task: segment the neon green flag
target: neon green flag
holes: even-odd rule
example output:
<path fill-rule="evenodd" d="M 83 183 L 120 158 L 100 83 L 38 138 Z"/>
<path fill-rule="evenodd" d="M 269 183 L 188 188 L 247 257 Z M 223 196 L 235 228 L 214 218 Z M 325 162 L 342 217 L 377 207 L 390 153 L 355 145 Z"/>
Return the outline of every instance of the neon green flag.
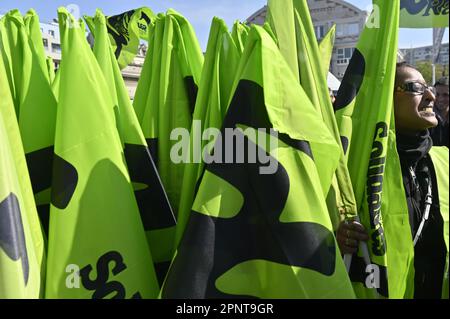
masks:
<path fill-rule="evenodd" d="M 52 195 L 51 203 L 46 294 L 46 298 L 113 298 L 117 299 L 132 298 L 154 298 L 159 290 L 151 256 L 128 172 L 124 160 L 123 150 L 112 110 L 114 106 L 109 89 L 101 70 L 85 38 L 84 24 L 75 20 L 64 8 L 59 8 L 58 15 L 60 26 L 62 53 L 61 83 L 58 106 L 55 140 L 55 158 L 53 164 Z"/>
<path fill-rule="evenodd" d="M 400 0 L 391 1 L 374 1 L 375 9 L 366 24 L 341 85 L 335 103 L 336 115 L 344 144 L 349 145 L 345 148 L 350 173 L 357 203 L 359 216 L 370 237 L 368 244 L 371 261 L 379 277 L 369 290 L 366 284 L 367 273 L 365 263 L 359 255 L 353 257 L 350 273 L 357 295 L 362 298 L 374 298 L 379 297 L 404 298 L 410 268 L 413 263 L 413 250 L 409 219 L 404 193 L 399 160 L 396 149 L 393 104 L 392 93 L 394 89 L 396 66 Z"/>
<path fill-rule="evenodd" d="M 436 174 L 439 203 L 439 210 L 440 210 L 443 222 L 443 237 L 446 248 L 445 266 L 443 276 L 442 292 L 441 299 L 449 299 L 449 277 L 448 279 L 449 271 L 449 198 L 448 194 L 449 186 L 449 152 L 448 147 L 431 147 L 430 154 Z"/>
<path fill-rule="evenodd" d="M 233 40 L 239 51 L 242 53 L 244 49 L 249 30 L 250 29 L 248 25 L 242 23 L 237 20 L 233 25 L 233 26 L 231 34 Z"/>
<path fill-rule="evenodd" d="M 43 70 L 47 69 L 46 57 L 43 43 L 43 39 L 40 27 L 39 18 L 36 12 L 31 8 L 23 18 L 28 34 L 29 38 L 31 42 L 30 47 L 33 50 L 37 60 L 39 62 L 40 66 Z M 48 75 L 48 73 L 45 74 Z"/>
<path fill-rule="evenodd" d="M 292 0 L 285 1 L 273 0 L 268 0 L 268 7 L 266 19 L 270 26 L 270 27 L 278 41 L 278 46 L 296 78 L 300 82 L 299 76 L 298 53 L 297 54 L 296 38 L 295 25 L 294 21 L 295 13 Z"/>
<path fill-rule="evenodd" d="M 154 13 L 147 7 L 143 7 L 138 9 L 128 11 L 118 15 L 107 17 L 107 27 L 114 53 L 121 69 L 123 69 L 131 63 L 137 54 L 140 42 L 140 39 L 148 39 L 148 30 L 156 17 Z"/>
<path fill-rule="evenodd" d="M 299 81 L 306 93 L 335 139 L 336 143 L 340 144 L 339 132 L 329 95 L 327 80 L 328 69 L 324 74 L 325 65 L 323 57 L 318 46 L 307 2 L 303 0 L 293 0 L 281 2 L 273 0 L 269 2 L 269 13 L 266 20 L 274 32 L 278 42 L 278 46 L 292 69 L 299 77 Z M 356 217 L 356 206 L 349 175 L 344 158 L 343 150 L 341 148 L 338 170 L 328 159 L 328 155 L 322 147 L 316 148 L 312 145 L 313 153 L 315 153 L 316 165 L 321 173 L 320 175 L 323 192 L 328 195 L 327 203 L 334 227 L 336 228 L 342 216 L 351 217 Z"/>
<path fill-rule="evenodd" d="M 15 89 L 15 85 L 13 77 L 13 72 L 11 63 L 10 52 L 8 35 L 5 24 L 5 15 L 0 20 L 0 55 L 3 61 L 4 67 L 9 85 L 10 92 L 13 98 L 13 102 L 15 102 L 15 95 L 16 97 Z M 18 116 L 18 111 L 16 108 L 17 103 L 14 103 L 15 108 L 15 112 Z"/>
<path fill-rule="evenodd" d="M 173 255 L 175 224 L 176 224 L 174 216 L 146 142 L 129 97 L 117 62 L 114 55 L 108 38 L 105 15 L 98 9 L 94 18 L 85 17 L 95 39 L 94 48 L 94 53 L 110 88 L 113 100 L 116 106 L 115 113 L 117 125 L 124 147 L 125 158 L 130 176 L 133 183 L 137 201 L 157 272 L 159 281 L 162 283 Z"/>
<path fill-rule="evenodd" d="M 189 159 L 185 166 L 183 178 L 182 190 L 178 214 L 178 220 L 176 242 L 176 248 L 180 241 L 190 214 L 197 187 L 204 170 L 204 152 L 210 153 L 211 149 L 205 150 L 207 143 L 212 149 L 214 136 L 209 136 L 209 141 L 201 138 L 213 129 L 220 129 L 225 116 L 228 104 L 231 97 L 231 91 L 234 79 L 241 54 L 238 44 L 235 43 L 224 21 L 215 17 L 212 22 L 199 89 L 193 116 L 193 124 L 191 129 L 189 149 Z M 244 27 L 240 31 L 236 30 L 236 32 L 242 33 L 246 32 Z M 236 29 L 241 27 L 235 24 Z"/>
<path fill-rule="evenodd" d="M 311 18 L 306 0 L 294 0 L 297 43 L 299 57 L 300 77 L 301 85 L 317 110 L 322 116 L 324 122 L 332 134 L 336 142 L 341 145 L 341 141 L 339 131 L 334 114 L 329 94 L 327 79 L 322 69 L 324 69 Z M 334 172 L 327 162 L 327 155 L 323 153 L 317 156 L 317 165 L 321 174 L 321 178 L 323 189 L 327 197 L 327 202 L 330 215 L 336 228 L 339 222 L 342 217 L 353 218 L 357 216 L 356 203 L 347 166 L 345 160 L 342 146 L 339 153 L 339 164 L 337 170 Z"/>
<path fill-rule="evenodd" d="M 146 138 L 174 212 L 177 214 L 184 170 L 183 155 L 172 154 L 173 146 L 179 141 L 172 139 L 176 134 L 174 129 L 190 132 L 192 119 L 203 62 L 203 56 L 199 44 L 192 27 L 186 19 L 173 10 L 169 10 L 165 16 L 161 15 L 157 18 L 155 24 L 150 32 L 149 47 L 143 72 L 139 81 L 134 103 L 135 110 Z"/>
<path fill-rule="evenodd" d="M 44 242 L 35 205 L 29 176 L 27 170 L 26 163 L 13 103 L 2 58 L 0 61 L 0 189 L 0 299 L 9 298 L 40 298 L 43 294 L 42 276 L 45 272 Z"/>
<path fill-rule="evenodd" d="M 449 26 L 449 0 L 422 0 L 418 1 L 414 0 L 400 0 L 400 28 L 443 28 Z"/>
<path fill-rule="evenodd" d="M 319 53 L 322 58 L 322 61 L 323 73 L 325 76 L 325 78 L 327 78 L 329 70 L 332 57 L 333 50 L 335 38 L 336 25 L 333 25 L 322 40 L 320 41 L 319 46 Z"/>
<path fill-rule="evenodd" d="M 49 81 L 51 85 L 54 81 L 55 77 L 55 68 L 53 59 L 51 57 L 47 57 L 46 62 L 46 64 L 48 72 L 49 80 Z"/>
<path fill-rule="evenodd" d="M 212 162 L 207 164 L 180 247 L 170 269 L 162 290 L 162 298 L 218 298 L 241 297 L 276 298 L 353 298 L 354 294 L 334 237 L 311 147 L 312 143 L 321 144 L 330 149 L 330 159 L 337 164 L 338 146 L 295 78 L 272 38 L 262 27 L 252 25 L 234 83 L 232 99 L 211 156 Z"/>
<path fill-rule="evenodd" d="M 51 88 L 56 100 L 57 100 L 59 95 L 60 77 L 61 64 L 60 63 L 58 70 L 55 75 L 55 77 L 52 83 L 51 84 Z"/>
<path fill-rule="evenodd" d="M 142 66 L 140 77 L 137 86 L 133 102 L 133 107 L 138 120 L 141 126 L 150 93 L 149 91 L 152 81 L 152 74 L 154 77 L 154 73 L 153 69 L 156 69 L 158 73 L 161 67 L 158 63 L 158 57 L 160 56 L 157 51 L 161 49 L 160 44 L 162 41 L 163 27 L 156 28 L 157 21 L 165 18 L 163 13 L 159 13 L 157 17 L 149 28 L 147 41 L 148 45 L 147 52 L 143 67 Z M 151 144 L 149 142 L 149 146 L 152 152 L 154 151 Z M 154 32 L 158 31 L 157 34 Z"/>
<path fill-rule="evenodd" d="M 43 50 L 39 50 L 37 44 L 37 34 L 41 32 L 36 30 L 39 26 L 38 18 L 31 10 L 26 19 L 27 25 L 18 10 L 13 10 L 4 17 L 5 28 L 8 39 L 8 55 L 12 68 L 12 77 L 15 89 L 15 105 L 25 154 L 38 210 L 46 234 L 48 230 L 48 221 L 54 138 L 56 115 L 56 100 L 51 89 L 48 77 L 48 73 L 43 54 Z"/>

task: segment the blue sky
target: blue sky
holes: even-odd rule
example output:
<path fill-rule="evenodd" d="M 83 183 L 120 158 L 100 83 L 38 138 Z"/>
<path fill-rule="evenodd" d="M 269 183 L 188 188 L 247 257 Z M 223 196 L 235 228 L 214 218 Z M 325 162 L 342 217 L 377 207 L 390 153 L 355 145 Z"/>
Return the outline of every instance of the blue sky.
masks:
<path fill-rule="evenodd" d="M 38 13 L 42 22 L 47 22 L 56 17 L 56 9 L 60 6 L 66 6 L 70 4 L 75 4 L 79 6 L 82 14 L 87 14 L 92 15 L 96 8 L 101 8 L 107 16 L 143 6 L 148 6 L 156 13 L 165 11 L 170 8 L 177 10 L 187 18 L 193 25 L 203 49 L 205 50 L 211 21 L 213 16 L 218 16 L 223 19 L 230 27 L 236 19 L 243 21 L 256 11 L 267 3 L 267 0 L 43 0 L 0 0 L 0 13 L 5 13 L 11 9 L 18 8 L 23 14 L 30 8 L 34 8 Z M 401 29 L 399 39 L 399 48 L 405 48 L 416 47 L 432 44 L 432 33 L 431 29 Z M 346 0 L 362 9 L 368 9 L 373 0 Z M 448 27 L 443 42 L 449 42 Z"/>

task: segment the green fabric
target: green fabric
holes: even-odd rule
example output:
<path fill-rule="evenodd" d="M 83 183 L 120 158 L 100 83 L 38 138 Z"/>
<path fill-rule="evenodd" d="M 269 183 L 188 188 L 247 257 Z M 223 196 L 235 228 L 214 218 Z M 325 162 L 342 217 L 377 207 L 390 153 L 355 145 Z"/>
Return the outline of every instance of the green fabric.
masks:
<path fill-rule="evenodd" d="M 6 23 L 6 16 L 3 16 L 0 20 L 0 49 L 1 57 L 3 61 L 6 72 L 7 79 L 9 84 L 9 88 L 12 96 L 15 108 L 15 112 L 18 116 L 18 111 L 17 107 L 18 103 L 15 103 L 16 92 L 14 79 L 13 76 L 13 71 L 11 61 L 10 53 L 11 51 L 9 43 L 9 38 L 7 30 L 5 25 Z"/>
<path fill-rule="evenodd" d="M 340 144 L 339 132 L 329 95 L 327 81 L 329 61 L 326 60 L 331 52 L 329 47 L 327 54 L 323 55 L 317 43 L 307 2 L 303 0 L 291 0 L 286 2 L 274 1 L 269 1 L 267 20 L 277 38 L 279 47 L 295 74 L 299 74 L 299 81 L 311 101 L 321 115 L 326 126 L 332 133 L 336 142 Z M 342 216 L 351 217 L 356 217 L 356 205 L 348 171 L 345 161 L 343 151 L 339 152 L 339 162 L 337 171 L 334 160 L 329 160 L 329 153 L 324 153 L 324 148 L 312 146 L 317 166 L 321 174 L 322 190 L 327 197 L 327 205 L 335 229 L 339 223 Z M 330 33 L 327 39 L 331 39 Z"/>
<path fill-rule="evenodd" d="M 401 6 L 400 15 L 400 28 L 443 28 L 449 26 L 449 5 L 447 0 L 429 1 L 402 0 L 400 6 Z"/>
<path fill-rule="evenodd" d="M 51 57 L 47 57 L 46 62 L 46 64 L 48 72 L 49 80 L 50 84 L 52 84 L 54 82 L 55 78 L 55 71 L 54 62 L 52 58 Z"/>
<path fill-rule="evenodd" d="M 26 153 L 33 152 L 53 144 L 54 138 L 55 117 L 56 111 L 56 102 L 49 85 L 46 65 L 42 63 L 42 59 L 37 50 L 34 50 L 29 37 L 22 17 L 18 10 L 14 10 L 5 15 L 5 25 L 9 40 L 9 47 L 14 80 L 16 91 L 16 97 L 15 101 L 18 112 L 19 126 L 21 131 L 24 148 Z"/>
<path fill-rule="evenodd" d="M 155 298 L 159 290 L 151 256 L 128 172 L 124 160 L 123 148 L 115 124 L 113 109 L 114 103 L 104 76 L 85 38 L 84 24 L 76 21 L 63 7 L 58 12 L 62 49 L 61 79 L 55 139 L 55 157 L 53 165 L 52 203 L 50 210 L 50 221 L 46 291 L 46 298 Z M 79 266 L 81 278 L 79 288 L 75 289 L 70 286 L 70 278 L 66 268 L 71 265 Z"/>
<path fill-rule="evenodd" d="M 316 40 L 312 21 L 309 11 L 308 5 L 306 0 L 294 0 L 297 43 L 299 58 L 300 78 L 300 82 L 303 88 L 317 110 L 322 116 L 324 122 L 332 134 L 336 142 L 339 146 L 341 143 L 339 131 L 330 98 L 327 82 L 327 77 L 323 72 L 324 67 L 319 48 Z M 315 156 L 318 168 L 321 173 L 321 180 L 324 193 L 328 195 L 327 200 L 330 215 L 335 222 L 335 227 L 341 215 L 350 218 L 356 217 L 357 213 L 356 202 L 351 184 L 350 176 L 345 161 L 343 149 L 341 148 L 339 154 L 339 161 L 337 170 L 333 170 L 329 162 L 329 155 L 326 153 L 320 153 L 321 149 L 316 150 L 317 155 Z M 330 183 L 332 187 L 330 190 Z"/>
<path fill-rule="evenodd" d="M 366 289 L 364 283 L 355 283 L 355 290 L 359 298 L 374 298 L 378 297 L 401 298 L 405 296 L 408 275 L 413 264 L 413 248 L 407 208 L 401 175 L 400 163 L 396 149 L 393 104 L 392 94 L 394 87 L 398 40 L 399 0 L 393 1 L 374 1 L 378 6 L 368 21 L 379 19 L 379 29 L 367 24 L 361 35 L 357 47 L 343 80 L 334 105 L 341 134 L 348 142 L 347 157 L 349 170 L 358 207 L 358 214 L 370 237 L 368 244 L 371 262 L 379 266 L 381 276 L 379 289 Z M 353 268 L 350 275 L 355 278 L 366 278 L 367 274 L 363 268 L 359 269 Z M 354 259 L 361 257 L 353 255 Z"/>
<path fill-rule="evenodd" d="M 133 104 L 143 131 L 151 150 L 165 189 L 175 213 L 178 212 L 184 167 L 183 163 L 174 163 L 170 158 L 172 146 L 180 141 L 171 139 L 170 137 L 174 128 L 183 128 L 189 131 L 191 127 L 193 110 L 195 105 L 195 101 L 203 64 L 203 56 L 192 26 L 182 15 L 170 9 L 166 15 L 159 15 L 150 31 L 149 48 Z"/>
<path fill-rule="evenodd" d="M 220 129 L 231 96 L 231 91 L 239 60 L 242 52 L 239 48 L 242 43 L 242 34 L 245 34 L 247 29 L 239 24 L 235 24 L 235 37 L 241 39 L 239 45 L 233 40 L 224 21 L 218 18 L 214 18 L 212 22 L 205 58 L 193 119 L 197 124 L 191 128 L 190 155 L 190 161 L 185 164 L 178 216 L 178 220 L 176 242 L 176 248 L 180 241 L 191 210 L 195 195 L 196 185 L 204 170 L 204 164 L 202 155 L 202 151 L 207 144 L 213 143 L 213 138 L 206 141 L 202 139 L 205 129 L 212 128 Z M 201 145 L 194 149 L 195 141 L 201 141 Z M 200 163 L 194 161 L 195 158 L 201 159 Z"/>
<path fill-rule="evenodd" d="M 300 81 L 299 77 L 298 52 L 297 54 L 295 24 L 294 20 L 295 12 L 292 0 L 286 1 L 268 0 L 268 6 L 266 20 L 278 41 L 278 46 L 296 78 Z"/>
<path fill-rule="evenodd" d="M 447 251 L 445 268 L 443 276 L 443 280 L 442 299 L 449 299 L 449 277 L 448 279 L 449 271 L 449 196 L 448 198 L 449 190 L 449 151 L 447 147 L 433 147 L 430 151 L 430 153 L 433 163 L 435 169 L 438 186 L 439 206 L 443 221 L 443 233 Z"/>
<path fill-rule="evenodd" d="M 261 175 L 258 171 L 258 164 L 215 163 L 207 164 L 184 235 L 160 295 L 164 298 L 222 298 L 239 296 L 265 298 L 353 298 L 354 294 L 334 237 L 319 179 L 319 174 L 309 150 L 309 143 L 323 144 L 332 155 L 338 153 L 338 146 L 305 94 L 272 38 L 262 27 L 252 25 L 238 69 L 234 84 L 233 95 L 222 129 L 240 127 L 248 139 L 271 155 L 280 163 L 275 174 Z M 271 127 L 279 132 L 278 146 L 266 146 L 267 133 L 256 129 Z M 315 250 L 308 255 L 308 265 L 296 261 L 305 257 L 302 252 L 314 242 L 320 242 L 327 252 Z M 306 235 L 302 230 L 309 227 L 323 231 L 327 239 L 310 239 L 319 234 L 314 231 Z M 327 275 L 314 269 L 320 265 L 333 267 Z M 324 257 L 318 264 L 312 261 L 312 255 Z M 300 236 L 305 236 L 310 240 L 301 240 Z"/>
<path fill-rule="evenodd" d="M 123 69 L 131 63 L 137 54 L 140 42 L 140 39 L 148 39 L 148 31 L 156 16 L 147 6 L 122 13 L 118 15 L 107 17 L 107 23 L 108 33 L 110 38 L 114 53 L 118 61 L 120 69 Z"/>
<path fill-rule="evenodd" d="M 154 263 L 169 262 L 173 256 L 175 221 L 171 208 L 152 159 L 145 139 L 128 95 L 127 90 L 108 38 L 105 15 L 98 9 L 94 18 L 84 17 L 95 39 L 93 51 L 109 86 L 115 107 L 114 112 L 116 119 L 116 124 L 119 129 L 119 134 L 124 145 L 125 158 L 128 168 L 134 172 L 130 176 L 133 183 L 140 210 L 153 258 Z M 169 224 L 152 223 L 151 220 L 169 220 Z M 146 184 L 147 190 L 141 188 L 142 183 Z M 157 211 L 157 207 L 161 207 L 161 211 Z M 156 181 L 156 184 L 151 184 Z"/>
<path fill-rule="evenodd" d="M 235 21 L 235 22 L 232 29 L 231 36 L 236 46 L 240 53 L 242 53 L 244 49 L 247 37 L 248 37 L 249 28 L 250 27 L 245 24 L 238 21 Z"/>
<path fill-rule="evenodd" d="M 0 58 L 0 190 L 0 299 L 7 298 L 38 298 L 43 296 L 43 287 L 42 282 L 45 271 L 45 261 L 44 240 L 37 213 L 19 130 L 15 114 L 14 107 L 3 61 Z"/>
<path fill-rule="evenodd" d="M 323 74 L 325 75 L 325 78 L 327 78 L 329 71 L 333 50 L 335 39 L 336 24 L 335 26 L 334 24 L 320 42 L 319 45 L 319 52 L 322 59 Z"/>
<path fill-rule="evenodd" d="M 14 83 L 15 90 L 15 107 L 27 162 L 36 202 L 41 220 L 46 232 L 50 199 L 51 169 L 51 163 L 53 156 L 53 151 L 56 115 L 56 100 L 50 86 L 43 48 L 37 39 L 40 33 L 38 17 L 32 10 L 28 13 L 25 21 L 18 10 L 13 10 L 4 16 L 5 33 L 8 39 L 7 54 L 10 60 L 12 73 L 11 77 Z"/>
<path fill-rule="evenodd" d="M 155 77 L 154 72 L 159 72 L 160 66 L 157 62 L 158 57 L 157 53 L 161 48 L 159 44 L 162 42 L 163 27 L 156 28 L 157 21 L 163 19 L 164 15 L 160 13 L 154 21 L 153 25 L 149 27 L 147 41 L 148 45 L 147 52 L 143 67 L 142 67 L 140 76 L 134 96 L 133 105 L 139 123 L 142 124 L 142 122 L 149 97 L 152 73 Z M 158 35 L 154 34 L 157 29 Z"/>
<path fill-rule="evenodd" d="M 39 18 L 36 12 L 31 8 L 23 18 L 29 37 L 31 43 L 30 44 L 31 49 L 33 50 L 41 68 L 45 71 L 47 68 L 46 57 L 43 43 L 43 39 L 40 27 Z"/>
<path fill-rule="evenodd" d="M 55 75 L 55 77 L 51 85 L 51 88 L 56 100 L 57 100 L 59 95 L 60 77 L 61 64 L 60 63 L 58 70 Z"/>

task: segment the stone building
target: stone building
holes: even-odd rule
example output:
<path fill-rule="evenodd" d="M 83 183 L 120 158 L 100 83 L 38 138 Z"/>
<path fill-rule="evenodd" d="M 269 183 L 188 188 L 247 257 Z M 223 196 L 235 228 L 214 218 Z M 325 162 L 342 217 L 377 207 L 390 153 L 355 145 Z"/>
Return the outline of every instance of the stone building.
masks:
<path fill-rule="evenodd" d="M 308 3 L 317 39 L 321 40 L 335 23 L 336 25 L 336 36 L 330 68 L 331 73 L 341 80 L 344 74 L 357 43 L 360 34 L 369 15 L 367 11 L 362 10 L 351 4 L 345 1 L 339 0 L 308 0 Z M 247 19 L 247 23 L 252 24 L 257 24 L 262 25 L 265 21 L 267 10 L 266 5 Z"/>
<path fill-rule="evenodd" d="M 40 23 L 40 27 L 42 35 L 45 54 L 49 57 L 51 57 L 54 63 L 56 69 L 58 69 L 61 61 L 61 50 L 59 29 L 59 25 L 55 21 L 50 23 Z"/>
<path fill-rule="evenodd" d="M 403 53 L 405 61 L 415 66 L 418 62 L 422 62 L 426 61 L 431 62 L 433 53 L 433 46 L 425 46 L 421 47 L 414 48 L 404 49 L 399 50 Z M 441 46 L 437 63 L 448 67 L 449 63 L 449 43 L 445 43 L 441 45 Z"/>

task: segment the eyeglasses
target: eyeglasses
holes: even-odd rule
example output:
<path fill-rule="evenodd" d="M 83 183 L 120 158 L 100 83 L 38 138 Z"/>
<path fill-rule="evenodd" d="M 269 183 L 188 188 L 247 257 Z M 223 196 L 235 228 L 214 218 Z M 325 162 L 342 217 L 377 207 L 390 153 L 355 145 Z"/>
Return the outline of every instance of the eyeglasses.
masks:
<path fill-rule="evenodd" d="M 405 92 L 414 93 L 414 95 L 422 95 L 424 94 L 426 90 L 428 90 L 434 94 L 436 94 L 436 92 L 435 88 L 431 86 L 427 86 L 427 85 L 420 82 L 408 82 L 396 87 L 395 91 L 400 92 Z"/>

